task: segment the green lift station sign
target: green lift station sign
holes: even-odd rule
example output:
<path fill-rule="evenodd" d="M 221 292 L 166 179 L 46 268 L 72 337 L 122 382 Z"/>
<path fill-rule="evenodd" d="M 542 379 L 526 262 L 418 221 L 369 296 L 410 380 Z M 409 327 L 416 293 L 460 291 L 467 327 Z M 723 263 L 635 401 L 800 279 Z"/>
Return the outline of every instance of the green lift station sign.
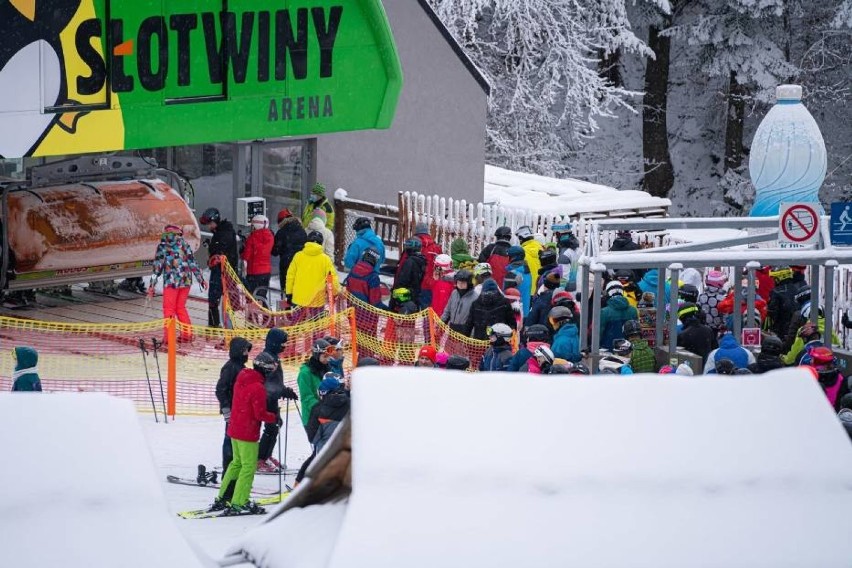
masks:
<path fill-rule="evenodd" d="M 0 6 L 0 157 L 44 156 L 296 136 L 390 127 L 402 85 L 402 70 L 387 18 L 380 0 L 9 0 Z"/>

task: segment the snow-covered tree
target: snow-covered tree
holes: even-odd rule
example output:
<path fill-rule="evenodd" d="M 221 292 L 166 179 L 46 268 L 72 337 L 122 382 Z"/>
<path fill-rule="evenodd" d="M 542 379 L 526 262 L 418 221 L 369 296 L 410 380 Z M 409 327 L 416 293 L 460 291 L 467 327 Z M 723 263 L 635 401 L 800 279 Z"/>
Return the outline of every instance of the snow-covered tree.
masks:
<path fill-rule="evenodd" d="M 847 27 L 852 28 L 852 0 L 844 0 L 839 7 L 834 21 L 833 23 L 835 27 Z"/>
<path fill-rule="evenodd" d="M 647 53 L 647 48 L 631 31 L 625 13 L 624 0 L 595 0 L 591 2 L 578 2 L 574 0 L 430 0 L 438 14 L 490 81 L 493 89 L 489 104 L 487 153 L 489 161 L 509 167 L 546 174 L 565 174 L 569 169 L 565 162 L 567 156 L 596 132 L 600 117 L 613 117 L 618 109 L 628 108 L 636 93 L 612 84 L 599 71 L 600 55 L 610 55 L 620 50 Z"/>

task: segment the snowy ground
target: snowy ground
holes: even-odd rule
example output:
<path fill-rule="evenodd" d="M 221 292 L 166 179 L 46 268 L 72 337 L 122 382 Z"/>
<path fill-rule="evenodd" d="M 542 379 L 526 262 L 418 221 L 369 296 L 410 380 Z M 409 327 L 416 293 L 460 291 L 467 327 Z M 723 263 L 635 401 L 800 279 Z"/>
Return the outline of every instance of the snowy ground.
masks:
<path fill-rule="evenodd" d="M 180 511 L 205 507 L 217 496 L 215 490 L 171 484 L 164 479 L 168 474 L 195 478 L 198 464 L 203 463 L 209 468 L 221 465 L 221 449 L 223 437 L 223 422 L 221 417 L 178 417 L 167 424 L 154 422 L 153 415 L 140 414 L 139 419 L 148 442 L 170 511 L 173 515 Z M 175 516 L 175 522 L 189 541 L 212 558 L 219 559 L 238 537 L 260 522 L 263 517 L 248 517 L 208 520 L 184 520 Z M 288 468 L 298 468 L 311 452 L 297 412 L 292 407 L 289 420 L 287 463 Z M 255 477 L 255 488 L 278 489 L 278 476 L 264 476 Z M 294 476 L 288 476 L 284 482 L 292 485 Z M 284 432 L 282 428 L 281 440 L 283 453 Z M 274 454 L 277 458 L 278 445 Z"/>

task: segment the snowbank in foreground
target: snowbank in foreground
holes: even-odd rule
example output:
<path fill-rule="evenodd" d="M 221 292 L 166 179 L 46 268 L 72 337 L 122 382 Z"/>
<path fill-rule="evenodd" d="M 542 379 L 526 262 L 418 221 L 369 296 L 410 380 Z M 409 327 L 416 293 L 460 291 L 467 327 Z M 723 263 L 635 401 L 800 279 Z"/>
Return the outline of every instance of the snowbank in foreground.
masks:
<path fill-rule="evenodd" d="M 61 394 L 0 393 L 0 429 L 4 434 L 4 467 L 0 469 L 0 532 L 3 544 L 0 548 L 0 566 L 49 566 L 89 567 L 104 566 L 140 567 L 203 566 L 202 562 L 178 530 L 167 508 L 155 470 L 132 403 L 97 393 Z"/>
<path fill-rule="evenodd" d="M 355 372 L 353 398 L 353 494 L 334 550 L 330 566 L 499 566 L 764 567 L 792 566 L 849 567 L 845 513 L 852 505 L 852 446 L 811 375 L 797 368 L 749 378 L 644 376 L 575 378 L 501 374 L 472 375 L 415 369 L 405 371 L 373 367 Z"/>

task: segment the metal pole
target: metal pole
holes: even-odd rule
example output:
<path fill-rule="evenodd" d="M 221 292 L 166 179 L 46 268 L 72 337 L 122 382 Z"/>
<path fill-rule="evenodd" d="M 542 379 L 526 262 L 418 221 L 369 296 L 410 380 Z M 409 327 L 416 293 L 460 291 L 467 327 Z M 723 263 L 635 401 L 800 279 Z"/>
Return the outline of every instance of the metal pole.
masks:
<path fill-rule="evenodd" d="M 679 284 L 679 275 L 683 267 L 681 263 L 672 263 L 669 267 L 671 278 L 669 297 L 669 341 L 668 345 L 669 363 L 675 358 L 677 347 L 678 298 Z"/>
<path fill-rule="evenodd" d="M 161 371 L 159 364 L 158 355 L 158 349 L 162 344 L 162 342 L 159 342 L 156 338 L 152 338 L 153 352 L 154 359 L 155 359 L 162 402 L 163 404 L 164 420 L 167 425 L 169 419 L 167 418 L 168 410 L 165 399 Z"/>
<path fill-rule="evenodd" d="M 591 352 L 593 362 L 599 356 L 600 344 L 600 335 L 601 331 L 600 327 L 601 307 L 602 279 L 602 272 L 607 269 L 603 264 L 595 263 L 590 266 L 593 276 L 592 315 L 591 338 Z M 597 365 L 593 365 L 592 373 L 597 374 Z"/>
<path fill-rule="evenodd" d="M 755 271 L 760 267 L 760 263 L 751 260 L 746 266 L 747 270 L 747 285 L 746 296 L 747 318 L 747 324 L 749 328 L 757 327 L 754 317 L 756 297 L 755 280 Z"/>
<path fill-rule="evenodd" d="M 732 331 L 734 336 L 738 341 L 741 337 L 743 320 L 742 315 L 743 292 L 742 287 L 742 267 L 734 265 L 732 269 L 736 279 L 736 283 L 734 291 L 734 302 L 733 319 L 734 329 L 728 331 Z"/>
<path fill-rule="evenodd" d="M 146 379 L 153 411 L 155 416 L 155 422 L 158 423 L 159 422 L 152 388 L 149 374 L 147 364 L 147 351 L 145 347 L 144 339 L 140 338 L 139 340 L 139 344 L 142 354 L 143 360 L 143 364 L 145 368 Z"/>
<path fill-rule="evenodd" d="M 825 265 L 825 304 L 824 325 L 825 332 L 823 341 L 829 345 L 833 344 L 833 338 L 832 334 L 833 330 L 834 304 L 834 276 L 835 270 L 838 264 L 836 260 L 828 260 Z"/>
<path fill-rule="evenodd" d="M 662 348 L 664 341 L 664 329 L 665 321 L 664 317 L 665 299 L 665 269 L 657 269 L 658 280 L 655 301 L 656 318 L 655 319 L 655 347 Z"/>
<path fill-rule="evenodd" d="M 815 264 L 811 266 L 811 300 L 810 321 L 816 325 L 818 324 L 818 320 L 819 312 L 818 308 L 820 304 L 820 297 L 819 290 L 820 286 L 819 273 L 819 265 Z M 826 327 L 823 334 L 823 341 L 830 345 L 830 340 L 826 341 L 825 333 L 830 330 Z"/>
<path fill-rule="evenodd" d="M 579 260 L 578 269 L 577 287 L 575 293 L 580 295 L 580 329 L 579 333 L 580 337 L 580 352 L 584 351 L 588 349 L 589 311 L 591 305 L 588 301 L 588 276 L 589 258 L 584 256 Z M 588 308 L 583 306 L 584 303 Z"/>

